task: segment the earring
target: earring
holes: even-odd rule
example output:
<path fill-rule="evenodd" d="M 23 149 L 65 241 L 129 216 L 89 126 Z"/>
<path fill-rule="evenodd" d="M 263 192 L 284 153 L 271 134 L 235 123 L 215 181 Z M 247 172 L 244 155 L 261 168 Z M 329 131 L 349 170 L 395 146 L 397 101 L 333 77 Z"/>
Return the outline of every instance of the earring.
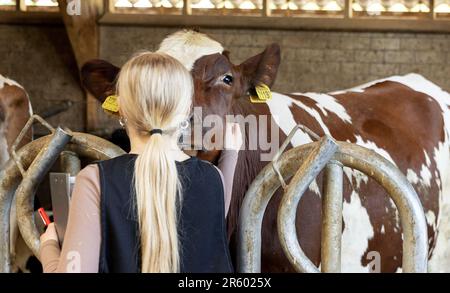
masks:
<path fill-rule="evenodd" d="M 181 149 L 185 149 L 190 147 L 190 133 L 189 129 L 190 125 L 189 120 L 185 120 L 181 122 L 179 126 L 180 134 L 178 141 L 178 144 Z"/>
<path fill-rule="evenodd" d="M 185 120 L 180 123 L 180 127 L 181 131 L 183 131 L 189 128 L 190 125 L 188 120 Z"/>
<path fill-rule="evenodd" d="M 122 128 L 126 128 L 125 127 L 127 120 L 127 119 L 121 116 L 120 116 L 119 120 L 119 124 L 120 124 Z"/>

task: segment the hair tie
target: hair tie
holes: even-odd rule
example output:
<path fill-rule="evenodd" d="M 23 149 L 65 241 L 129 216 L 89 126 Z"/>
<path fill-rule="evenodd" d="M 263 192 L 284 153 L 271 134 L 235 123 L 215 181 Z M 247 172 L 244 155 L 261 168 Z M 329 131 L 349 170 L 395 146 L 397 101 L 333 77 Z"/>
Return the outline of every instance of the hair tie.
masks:
<path fill-rule="evenodd" d="M 159 129 L 154 129 L 149 132 L 151 137 L 153 135 L 155 134 L 159 134 L 161 135 L 163 134 L 163 130 Z"/>

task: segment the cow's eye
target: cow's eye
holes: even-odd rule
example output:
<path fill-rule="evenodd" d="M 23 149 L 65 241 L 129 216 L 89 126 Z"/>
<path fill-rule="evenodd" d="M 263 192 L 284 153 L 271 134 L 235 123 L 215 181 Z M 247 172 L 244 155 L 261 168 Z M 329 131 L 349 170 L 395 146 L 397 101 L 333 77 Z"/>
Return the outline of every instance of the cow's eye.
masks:
<path fill-rule="evenodd" d="M 224 75 L 222 79 L 222 80 L 225 84 L 230 85 L 233 83 L 233 76 L 232 76 L 228 74 L 226 75 Z"/>

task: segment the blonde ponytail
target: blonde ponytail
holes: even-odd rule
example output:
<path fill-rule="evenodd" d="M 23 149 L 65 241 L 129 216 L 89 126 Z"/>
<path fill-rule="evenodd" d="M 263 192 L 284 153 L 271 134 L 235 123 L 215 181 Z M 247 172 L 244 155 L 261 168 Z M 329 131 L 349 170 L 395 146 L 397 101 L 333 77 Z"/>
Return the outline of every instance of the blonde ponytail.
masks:
<path fill-rule="evenodd" d="M 193 83 L 189 72 L 175 59 L 162 53 L 141 53 L 133 58 L 124 65 L 119 76 L 118 83 L 119 104 L 122 114 L 127 120 L 127 126 L 132 127 L 148 140 L 143 151 L 136 160 L 134 179 L 136 206 L 139 224 L 141 240 L 141 272 L 146 273 L 152 272 L 161 273 L 180 272 L 180 248 L 177 229 L 178 223 L 177 205 L 181 204 L 181 187 L 175 161 L 171 154 L 178 135 L 179 124 L 188 116 L 192 104 Z M 162 134 L 156 133 L 150 136 L 150 131 L 155 129 L 162 129 Z"/>

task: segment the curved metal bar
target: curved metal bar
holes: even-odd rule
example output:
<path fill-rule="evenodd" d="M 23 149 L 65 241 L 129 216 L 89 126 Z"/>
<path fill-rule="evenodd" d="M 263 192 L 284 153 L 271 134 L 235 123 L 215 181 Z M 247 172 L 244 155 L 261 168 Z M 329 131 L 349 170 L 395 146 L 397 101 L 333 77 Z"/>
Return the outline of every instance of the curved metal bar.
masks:
<path fill-rule="evenodd" d="M 56 130 L 46 121 L 41 117 L 38 115 L 32 115 L 27 122 L 17 137 L 13 144 L 11 148 L 11 155 L 14 160 L 16 163 L 23 177 L 24 177 L 26 173 L 25 169 L 20 162 L 20 161 L 16 152 L 16 150 L 18 146 L 22 141 L 24 137 L 29 130 L 33 125 L 35 121 L 39 122 L 44 126 L 52 133 Z"/>
<path fill-rule="evenodd" d="M 298 272 L 311 273 L 317 273 L 321 271 L 314 265 L 304 253 L 299 244 L 295 224 L 296 221 L 297 207 L 304 193 L 312 182 L 319 174 L 338 149 L 336 142 L 330 137 L 324 136 L 308 154 L 306 158 L 292 179 L 286 190 L 284 195 L 281 200 L 278 212 L 277 221 L 278 234 L 280 242 L 285 254 L 291 263 Z"/>
<path fill-rule="evenodd" d="M 359 146 L 343 142 L 338 142 L 340 151 L 336 153 L 333 159 L 339 161 L 344 165 L 370 175 L 384 188 L 393 200 L 399 212 L 404 235 L 403 248 L 403 272 L 427 272 L 427 261 L 428 247 L 426 223 L 423 209 L 418 196 L 413 188 L 404 175 L 390 162 L 373 151 Z M 281 184 L 270 163 L 260 173 L 253 182 L 245 196 L 240 214 L 238 235 L 239 239 L 238 250 L 238 272 L 260 272 L 261 262 L 261 229 L 264 212 L 269 201 Z M 305 153 L 310 153 L 316 143 L 310 143 L 291 149 L 281 156 L 279 162 L 280 170 L 286 180 L 292 176 L 305 160 Z"/>
<path fill-rule="evenodd" d="M 60 168 L 62 172 L 70 174 L 70 176 L 76 176 L 81 169 L 81 162 L 77 154 L 73 152 L 69 151 L 62 151 L 60 155 Z"/>
<path fill-rule="evenodd" d="M 15 191 L 22 177 L 18 167 L 13 159 L 10 159 L 3 170 L 0 171 L 0 272 L 7 273 L 11 271 L 10 244 L 10 213 Z M 32 162 L 32 161 L 41 148 L 48 142 L 49 137 L 45 137 L 34 141 L 26 145 L 17 152 L 17 158 L 26 169 Z"/>
<path fill-rule="evenodd" d="M 271 164 L 280 181 L 281 185 L 284 190 L 288 187 L 283 178 L 283 177 L 280 172 L 277 164 L 280 156 L 284 153 L 285 149 L 289 146 L 294 136 L 297 132 L 298 130 L 302 130 L 309 134 L 315 141 L 319 141 L 320 137 L 311 130 L 305 126 L 300 124 L 297 124 L 291 131 L 288 136 L 280 147 L 279 149 L 274 156 L 272 160 L 272 164 Z"/>
<path fill-rule="evenodd" d="M 22 179 L 21 174 L 14 160 L 10 159 L 7 163 L 3 170 L 0 171 L 0 272 L 11 272 L 10 244 L 10 213 L 14 195 L 16 189 Z M 66 150 L 76 153 L 80 156 L 87 157 L 93 160 L 104 160 L 125 154 L 125 152 L 117 146 L 101 138 L 88 134 L 74 132 L 72 140 L 66 147 Z M 24 168 L 28 168 L 31 164 L 38 153 L 48 142 L 50 138 L 50 135 L 35 140 L 21 148 L 17 153 L 17 158 Z M 24 239 L 27 236 L 23 235 Z"/>
<path fill-rule="evenodd" d="M 238 231 L 238 249 L 237 254 L 238 268 L 238 272 L 245 273 L 259 273 L 261 266 L 261 229 L 264 213 L 269 202 L 275 192 L 281 185 L 277 175 L 270 164 L 267 164 L 251 184 L 244 198 L 240 211 Z M 314 143 L 309 143 L 289 150 L 279 158 L 278 163 L 281 172 L 286 181 L 292 176 L 303 162 L 305 158 L 304 154 L 312 150 Z"/>
<path fill-rule="evenodd" d="M 49 143 L 42 149 L 41 149 L 28 169 L 22 181 L 17 189 L 15 194 L 16 198 L 16 207 L 23 207 L 16 209 L 19 228 L 21 235 L 31 234 L 35 237 L 23 237 L 24 241 L 37 257 L 39 258 L 38 251 L 40 243 L 39 240 L 39 236 L 34 219 L 34 200 L 35 192 L 45 176 L 56 161 L 59 155 L 63 150 L 65 146 L 71 139 L 71 135 L 64 131 L 58 127 L 50 139 Z M 20 219 L 28 219 L 32 225 L 25 225 L 23 224 L 29 222 Z"/>
<path fill-rule="evenodd" d="M 418 196 L 413 187 L 402 173 L 389 161 L 375 152 L 349 143 L 342 142 L 340 145 L 343 150 L 336 155 L 336 160 L 340 161 L 346 166 L 356 169 L 366 174 L 377 181 L 387 192 L 394 202 L 398 210 L 403 231 L 403 247 L 402 268 L 404 273 L 423 273 L 427 272 L 428 249 L 428 237 L 426 221 L 422 205 Z"/>

